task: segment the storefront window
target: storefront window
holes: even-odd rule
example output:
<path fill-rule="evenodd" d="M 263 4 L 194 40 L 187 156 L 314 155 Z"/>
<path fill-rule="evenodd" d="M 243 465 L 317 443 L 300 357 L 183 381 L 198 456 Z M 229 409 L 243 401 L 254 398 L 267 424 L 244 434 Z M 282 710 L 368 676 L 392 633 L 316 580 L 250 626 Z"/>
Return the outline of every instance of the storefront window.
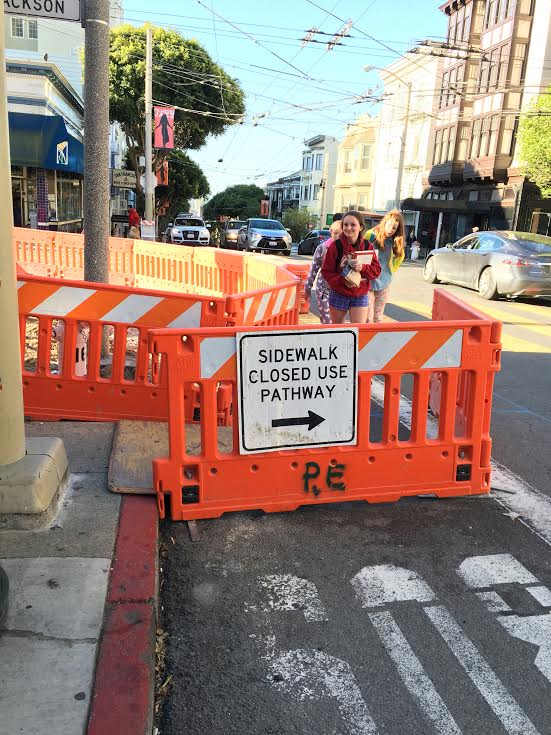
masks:
<path fill-rule="evenodd" d="M 80 178 L 76 174 L 64 173 L 62 176 L 58 174 L 57 185 L 57 220 L 61 223 L 63 222 L 68 223 L 77 220 L 82 220 L 82 183 Z"/>

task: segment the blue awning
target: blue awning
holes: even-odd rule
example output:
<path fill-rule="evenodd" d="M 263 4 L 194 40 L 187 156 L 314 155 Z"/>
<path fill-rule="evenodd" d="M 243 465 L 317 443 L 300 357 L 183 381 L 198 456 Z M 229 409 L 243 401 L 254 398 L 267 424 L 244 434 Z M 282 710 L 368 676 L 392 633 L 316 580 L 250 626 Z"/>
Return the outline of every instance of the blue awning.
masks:
<path fill-rule="evenodd" d="M 83 174 L 83 144 L 68 133 L 64 119 L 60 116 L 55 116 L 9 112 L 9 131 L 11 164 L 15 166 L 25 166 L 62 171 L 68 171 Z"/>

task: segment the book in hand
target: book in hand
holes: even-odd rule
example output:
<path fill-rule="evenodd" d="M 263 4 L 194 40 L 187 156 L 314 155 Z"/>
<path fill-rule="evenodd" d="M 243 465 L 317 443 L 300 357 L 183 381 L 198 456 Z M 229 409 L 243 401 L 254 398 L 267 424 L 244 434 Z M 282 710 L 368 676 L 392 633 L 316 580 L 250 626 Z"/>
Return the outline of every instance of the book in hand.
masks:
<path fill-rule="evenodd" d="M 374 254 L 374 250 L 358 252 L 356 254 L 356 261 L 361 265 L 370 265 L 372 261 Z"/>

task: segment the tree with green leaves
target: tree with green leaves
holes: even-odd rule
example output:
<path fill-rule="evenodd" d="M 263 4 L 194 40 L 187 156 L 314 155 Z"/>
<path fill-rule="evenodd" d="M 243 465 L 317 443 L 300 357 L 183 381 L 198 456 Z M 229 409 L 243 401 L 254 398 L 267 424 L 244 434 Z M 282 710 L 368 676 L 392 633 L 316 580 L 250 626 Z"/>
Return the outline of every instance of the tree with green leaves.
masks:
<path fill-rule="evenodd" d="M 518 133 L 519 157 L 523 173 L 538 186 L 543 197 L 551 197 L 551 85 L 546 90 L 533 101 L 527 113 L 521 115 Z"/>
<path fill-rule="evenodd" d="M 252 217 L 259 216 L 260 208 L 260 203 L 265 197 L 265 191 L 256 185 L 236 185 L 225 189 L 214 196 L 205 204 L 204 211 L 205 218 L 210 219 L 215 219 L 221 216 L 225 216 L 240 219 L 245 219 Z"/>
<path fill-rule="evenodd" d="M 191 199 L 207 197 L 210 191 L 209 183 L 199 165 L 194 162 L 186 153 L 178 150 L 172 150 L 168 159 L 169 173 L 167 186 L 157 186 L 155 190 L 156 210 L 167 209 L 166 213 L 161 216 L 159 222 L 161 232 L 165 229 L 168 222 L 172 222 L 178 213 L 189 211 L 189 203 Z"/>
<path fill-rule="evenodd" d="M 174 126 L 175 147 L 180 150 L 197 149 L 203 146 L 208 136 L 222 135 L 229 126 L 241 123 L 245 111 L 244 94 L 238 82 L 226 73 L 209 55 L 197 41 L 185 38 L 175 31 L 153 26 L 153 99 L 176 107 Z M 146 34 L 146 26 L 122 25 L 110 30 L 110 121 L 119 123 L 125 135 L 128 148 L 128 159 L 137 176 L 137 193 L 141 194 L 139 158 L 144 155 L 144 135 L 145 131 L 144 106 Z M 173 151 L 157 150 L 154 155 L 153 170 L 158 169 L 164 159 L 173 155 Z"/>
<path fill-rule="evenodd" d="M 306 209 L 290 208 L 283 213 L 282 220 L 285 228 L 289 230 L 292 237 L 293 242 L 298 242 L 303 239 L 311 228 L 313 220 L 313 215 Z"/>

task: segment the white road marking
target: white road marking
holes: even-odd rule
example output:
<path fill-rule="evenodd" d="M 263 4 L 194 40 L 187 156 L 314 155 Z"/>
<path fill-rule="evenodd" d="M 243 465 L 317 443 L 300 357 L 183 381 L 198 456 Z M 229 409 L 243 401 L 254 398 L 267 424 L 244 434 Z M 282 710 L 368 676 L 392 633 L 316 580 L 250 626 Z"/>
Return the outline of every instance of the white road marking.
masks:
<path fill-rule="evenodd" d="M 429 602 L 435 599 L 435 595 L 427 583 L 419 577 L 416 572 L 390 564 L 365 567 L 361 570 L 351 579 L 351 583 L 363 608 L 378 607 L 391 602 L 416 600 L 420 602 Z"/>
<path fill-rule="evenodd" d="M 392 659 L 405 686 L 419 705 L 424 714 L 433 725 L 436 732 L 441 735 L 461 735 L 461 731 L 434 686 L 432 682 L 425 672 L 422 665 L 405 638 L 390 612 L 383 611 L 374 613 L 369 613 L 369 617 L 388 653 Z"/>
<path fill-rule="evenodd" d="M 301 610 L 307 622 L 322 622 L 328 619 L 324 606 L 319 597 L 315 584 L 308 580 L 291 575 L 270 575 L 260 578 L 259 584 L 267 596 L 261 609 L 264 613 L 272 610 L 283 611 Z M 256 605 L 247 605 L 246 609 L 251 612 L 259 609 Z"/>
<path fill-rule="evenodd" d="M 513 583 L 526 584 L 537 583 L 538 579 L 510 554 L 471 557 L 465 560 L 460 566 L 458 571 L 468 585 L 472 587 L 482 587 L 494 584 L 502 584 Z M 511 615 L 498 617 L 500 624 L 514 637 L 538 647 L 539 649 L 534 661 L 535 665 L 551 683 L 551 612 L 541 615 L 525 616 Z M 539 596 L 551 605 L 551 594 L 547 588 L 542 586 L 526 588 L 537 600 Z M 488 605 L 489 612 L 495 612 L 492 608 Z"/>
<path fill-rule="evenodd" d="M 377 728 L 368 709 L 348 663 L 323 652 L 307 649 L 297 649 L 283 653 L 275 658 L 270 665 L 270 679 L 276 687 L 290 694 L 300 701 L 328 698 L 335 699 L 342 719 L 343 731 L 350 735 L 377 735 Z M 280 680 L 274 682 L 274 676 Z"/>
<path fill-rule="evenodd" d="M 458 568 L 458 573 L 470 588 L 483 588 L 492 586 L 496 584 L 508 584 L 517 583 L 522 584 L 537 583 L 538 581 L 515 557 L 508 553 L 500 554 L 473 556 L 464 560 Z"/>
<path fill-rule="evenodd" d="M 499 622 L 512 636 L 521 640 L 539 647 L 539 649 L 534 661 L 535 665 L 546 678 L 551 682 L 551 613 L 542 615 L 530 616 L 525 616 L 521 617 L 516 615 L 503 617 L 498 618 Z"/>
<path fill-rule="evenodd" d="M 497 592 L 493 591 L 477 592 L 476 595 L 491 613 L 496 613 L 507 612 L 511 610 L 510 606 L 505 602 Z"/>
<path fill-rule="evenodd" d="M 509 735 L 539 735 L 535 727 L 509 692 L 453 618 L 446 608 L 442 606 L 432 606 L 423 608 L 426 614 L 436 628 L 476 687 L 500 721 Z"/>
<path fill-rule="evenodd" d="M 493 459 L 491 486 L 497 492 L 501 489 L 510 491 L 505 495 L 492 498 L 501 506 L 512 512 L 520 514 L 519 521 L 538 534 L 547 544 L 551 545 L 551 499 L 531 485 L 500 463 Z M 399 422 L 411 430 L 412 402 L 405 397 L 401 395 L 399 413 Z M 371 388 L 371 397 L 378 404 L 384 407 L 384 383 L 373 380 Z M 434 438 L 438 436 L 438 422 L 435 418 L 427 416 L 427 438 Z"/>
<path fill-rule="evenodd" d="M 526 587 L 527 590 L 537 602 L 544 607 L 551 607 L 551 592 L 548 587 L 542 586 L 538 586 L 536 587 Z"/>

